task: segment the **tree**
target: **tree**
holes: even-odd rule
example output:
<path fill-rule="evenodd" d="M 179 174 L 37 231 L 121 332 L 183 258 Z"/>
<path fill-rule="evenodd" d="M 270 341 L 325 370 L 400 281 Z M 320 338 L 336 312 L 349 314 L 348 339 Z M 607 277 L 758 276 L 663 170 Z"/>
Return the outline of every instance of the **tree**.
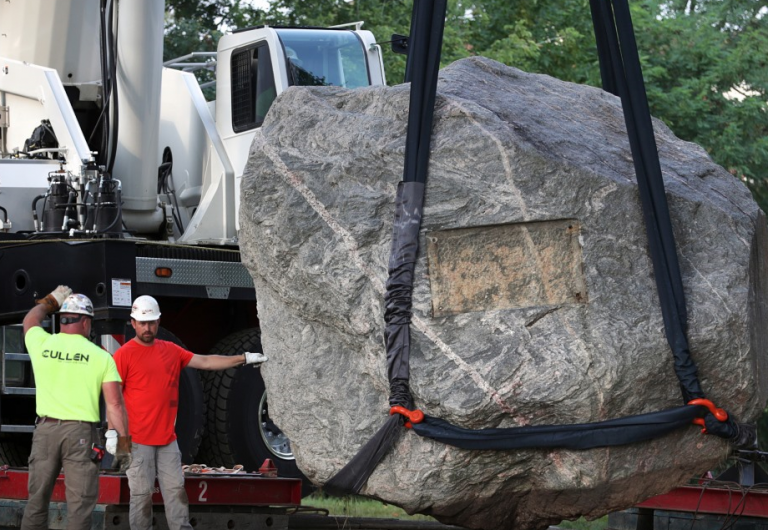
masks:
<path fill-rule="evenodd" d="M 471 14 L 470 26 L 472 30 L 469 36 L 473 52 L 530 72 L 544 73 L 566 81 L 595 84 L 600 82 L 599 71 L 588 0 L 563 0 L 559 2 L 518 0 L 486 0 L 474 2 L 468 9 Z"/>
<path fill-rule="evenodd" d="M 652 113 L 667 123 L 677 136 L 701 145 L 709 152 L 713 159 L 747 184 L 763 210 L 768 211 L 768 55 L 768 21 L 766 3 L 735 0 L 701 0 L 689 3 L 679 2 L 662 3 L 647 0 L 632 6 L 648 94 Z"/>
<path fill-rule="evenodd" d="M 215 51 L 219 39 L 225 29 L 238 29 L 268 22 L 267 13 L 245 0 L 166 0 L 166 9 L 164 51 L 164 61 L 179 57 L 194 51 Z"/>

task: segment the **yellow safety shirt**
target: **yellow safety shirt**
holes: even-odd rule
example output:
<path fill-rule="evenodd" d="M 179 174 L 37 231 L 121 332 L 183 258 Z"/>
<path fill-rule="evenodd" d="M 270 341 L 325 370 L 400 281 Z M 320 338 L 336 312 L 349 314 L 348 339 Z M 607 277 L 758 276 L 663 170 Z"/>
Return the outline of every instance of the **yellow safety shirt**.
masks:
<path fill-rule="evenodd" d="M 36 325 L 25 334 L 25 343 L 31 359 L 36 382 L 36 412 L 39 417 L 50 417 L 62 420 L 76 420 L 92 422 L 100 422 L 99 401 L 102 384 L 108 382 L 121 381 L 117 368 L 110 354 L 80 335 L 61 333 L 52 335 Z"/>

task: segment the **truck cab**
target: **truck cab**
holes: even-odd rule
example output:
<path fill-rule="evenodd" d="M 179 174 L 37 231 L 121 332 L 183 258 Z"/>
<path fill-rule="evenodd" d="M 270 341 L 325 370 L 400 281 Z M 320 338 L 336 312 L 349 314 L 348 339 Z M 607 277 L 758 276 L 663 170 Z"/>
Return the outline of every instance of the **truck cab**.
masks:
<path fill-rule="evenodd" d="M 160 136 L 166 140 L 182 139 L 171 149 L 176 152 L 185 150 L 194 143 L 193 137 L 202 138 L 209 137 L 206 148 L 186 153 L 188 167 L 183 170 L 195 184 L 191 186 L 186 182 L 174 183 L 175 188 L 195 189 L 201 195 L 200 202 L 192 201 L 185 214 L 189 219 L 189 229 L 177 234 L 182 242 L 232 242 L 236 236 L 240 181 L 254 135 L 263 123 L 268 110 L 276 97 L 291 86 L 334 86 L 352 89 L 385 84 L 381 50 L 370 31 L 361 30 L 362 22 L 357 23 L 333 28 L 313 28 L 261 27 L 239 31 L 220 38 L 216 59 L 216 100 L 207 105 L 212 115 L 209 119 L 199 100 L 203 94 L 189 94 L 190 100 L 198 98 L 198 103 L 180 112 L 176 109 L 180 90 L 174 86 L 180 83 L 172 77 L 191 74 L 165 69 L 163 76 L 163 112 L 168 112 L 161 121 L 161 126 L 175 129 Z M 183 138 L 187 129 L 182 115 L 200 112 L 198 127 L 205 130 L 204 123 L 211 118 L 215 121 L 216 134 L 194 132 Z M 232 182 L 231 198 L 220 194 L 225 191 L 211 184 L 217 179 L 216 172 L 226 173 L 226 179 Z M 213 153 L 214 161 L 205 160 L 205 152 Z M 189 202 L 189 195 L 183 193 L 183 206 Z M 210 166 L 209 175 L 197 173 Z M 185 84 L 194 92 L 196 83 Z M 217 220 L 224 216 L 224 224 Z M 212 215 L 216 220 L 208 222 Z"/>

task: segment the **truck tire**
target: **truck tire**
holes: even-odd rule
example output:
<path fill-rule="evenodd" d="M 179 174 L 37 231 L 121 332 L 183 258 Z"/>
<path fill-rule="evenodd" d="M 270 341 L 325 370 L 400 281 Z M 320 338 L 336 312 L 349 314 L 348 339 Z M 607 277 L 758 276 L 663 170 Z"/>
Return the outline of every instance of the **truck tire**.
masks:
<path fill-rule="evenodd" d="M 211 461 L 205 464 L 230 468 L 238 464 L 243 465 L 246 471 L 258 471 L 265 459 L 271 459 L 277 469 L 278 477 L 301 478 L 305 485 L 303 492 L 307 495 L 311 490 L 311 485 L 298 468 L 290 447 L 290 441 L 269 418 L 265 387 L 259 368 L 250 365 L 223 371 L 206 372 L 203 377 L 205 394 L 207 398 L 206 433 L 200 453 Z M 248 351 L 261 352 L 260 329 L 250 328 L 229 335 L 216 344 L 210 354 L 235 355 Z"/>
<path fill-rule="evenodd" d="M 31 434 L 12 433 L 3 435 L 0 439 L 0 464 L 12 467 L 26 467 L 28 464 L 28 458 L 31 452 L 32 438 Z"/>
<path fill-rule="evenodd" d="M 204 434 L 205 408 L 202 382 L 198 370 L 191 368 L 185 368 L 180 372 L 179 387 L 179 402 L 175 429 L 177 440 L 182 456 L 182 464 L 194 464 Z M 160 327 L 156 338 L 174 343 L 182 347 L 187 348 L 173 333 L 164 328 Z M 125 340 L 127 341 L 135 337 L 135 332 L 129 323 L 125 331 Z"/>
<path fill-rule="evenodd" d="M 200 376 L 197 370 L 192 368 L 186 368 L 181 371 L 179 385 L 179 404 L 175 429 L 177 440 L 182 456 L 182 464 L 194 464 L 204 433 L 205 410 L 203 388 Z"/>

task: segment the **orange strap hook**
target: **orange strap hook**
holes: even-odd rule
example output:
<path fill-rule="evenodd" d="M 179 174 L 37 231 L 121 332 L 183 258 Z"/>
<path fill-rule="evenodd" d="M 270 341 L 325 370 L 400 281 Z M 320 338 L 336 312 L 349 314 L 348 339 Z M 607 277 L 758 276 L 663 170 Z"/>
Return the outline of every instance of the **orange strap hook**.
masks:
<path fill-rule="evenodd" d="M 412 411 L 404 407 L 400 406 L 392 406 L 389 413 L 390 415 L 399 414 L 405 417 L 408 421 L 404 424 L 406 428 L 412 428 L 412 424 L 417 423 L 421 423 L 424 419 L 424 413 L 417 409 Z"/>
<path fill-rule="evenodd" d="M 723 409 L 716 407 L 712 401 L 704 398 L 697 398 L 688 402 L 688 405 L 694 405 L 705 406 L 720 422 L 724 422 L 728 420 L 728 413 Z M 706 434 L 707 432 L 704 418 L 695 418 L 692 423 L 702 426 L 702 434 Z"/>

